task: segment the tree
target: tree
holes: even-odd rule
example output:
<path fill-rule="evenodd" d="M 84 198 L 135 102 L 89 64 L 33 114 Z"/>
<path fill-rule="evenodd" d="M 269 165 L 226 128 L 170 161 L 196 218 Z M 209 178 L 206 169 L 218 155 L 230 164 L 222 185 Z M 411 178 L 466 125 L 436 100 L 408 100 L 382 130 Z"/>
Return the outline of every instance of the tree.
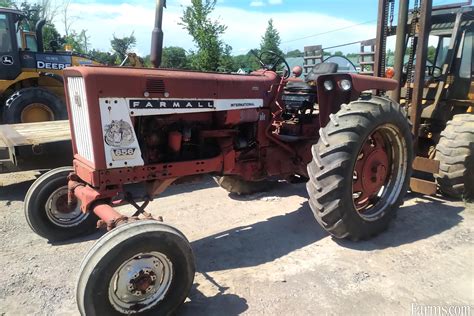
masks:
<path fill-rule="evenodd" d="M 231 48 L 223 43 L 220 37 L 225 31 L 227 27 L 216 21 L 210 19 L 209 15 L 213 12 L 217 0 L 191 0 L 191 5 L 186 7 L 183 12 L 180 23 L 188 32 L 192 37 L 198 49 L 197 52 L 193 52 L 190 57 L 191 63 L 191 67 L 197 70 L 208 71 L 217 71 L 223 62 L 228 60 L 222 56 L 229 53 Z"/>
<path fill-rule="evenodd" d="M 88 55 L 94 60 L 104 65 L 115 65 L 115 60 L 116 62 L 117 56 L 116 55 L 109 52 L 104 52 L 94 49 L 90 51 L 89 51 Z"/>
<path fill-rule="evenodd" d="M 13 8 L 15 7 L 15 2 L 11 0 L 0 0 L 0 7 Z"/>
<path fill-rule="evenodd" d="M 287 58 L 293 58 L 302 57 L 304 56 L 304 52 L 303 52 L 298 49 L 296 49 L 292 51 L 289 51 L 286 55 Z"/>
<path fill-rule="evenodd" d="M 165 68 L 184 69 L 188 67 L 188 58 L 186 52 L 182 47 L 176 47 L 164 47 L 162 57 L 162 62 L 161 66 Z M 147 58 L 145 58 L 145 62 L 147 65 Z"/>
<path fill-rule="evenodd" d="M 134 35 L 133 31 L 130 36 L 121 38 L 116 37 L 114 33 L 113 38 L 111 41 L 111 45 L 113 50 L 117 55 L 117 56 L 120 60 L 124 60 L 129 52 L 136 44 L 136 39 Z"/>
<path fill-rule="evenodd" d="M 430 45 L 428 48 L 427 58 L 430 62 L 434 63 L 435 62 L 434 58 L 435 60 L 436 51 L 436 47 Z"/>
<path fill-rule="evenodd" d="M 261 52 L 271 51 L 283 56 L 281 49 L 279 48 L 281 41 L 279 33 L 273 24 L 273 20 L 270 19 L 265 33 L 262 39 L 260 47 Z M 274 56 L 267 54 L 262 54 L 262 61 L 266 64 L 270 64 L 276 60 Z"/>
<path fill-rule="evenodd" d="M 341 51 L 336 51 L 334 54 L 334 56 L 344 56 L 344 53 Z"/>

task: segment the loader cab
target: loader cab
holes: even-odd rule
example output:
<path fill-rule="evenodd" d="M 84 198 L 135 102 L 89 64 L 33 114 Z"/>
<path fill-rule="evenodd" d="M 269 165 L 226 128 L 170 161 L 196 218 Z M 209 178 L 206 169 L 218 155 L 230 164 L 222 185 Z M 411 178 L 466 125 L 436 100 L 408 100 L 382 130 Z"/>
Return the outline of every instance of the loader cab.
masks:
<path fill-rule="evenodd" d="M 17 37 L 17 26 L 23 16 L 20 11 L 0 8 L 0 80 L 14 80 L 21 72 L 21 68 L 19 51 L 20 49 Z"/>

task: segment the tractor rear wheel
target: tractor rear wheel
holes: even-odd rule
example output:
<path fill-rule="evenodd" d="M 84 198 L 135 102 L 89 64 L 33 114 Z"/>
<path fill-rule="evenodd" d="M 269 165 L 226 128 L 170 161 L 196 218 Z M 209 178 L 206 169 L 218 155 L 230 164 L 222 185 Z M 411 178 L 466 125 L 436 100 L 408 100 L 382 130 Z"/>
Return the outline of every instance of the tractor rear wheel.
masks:
<path fill-rule="evenodd" d="M 213 177 L 218 185 L 230 193 L 241 195 L 247 195 L 266 191 L 270 189 L 273 182 L 264 180 L 260 181 L 247 181 L 242 179 L 241 177 L 237 176 L 225 175 L 227 176 Z"/>
<path fill-rule="evenodd" d="M 436 147 L 436 152 L 435 159 L 440 161 L 440 171 L 435 176 L 439 189 L 443 194 L 450 197 L 472 199 L 474 198 L 474 114 L 461 114 L 454 116 L 452 120 L 448 122 L 446 128 L 442 133 L 438 144 Z"/>
<path fill-rule="evenodd" d="M 185 300 L 193 283 L 195 271 L 194 258 L 190 244 L 183 234 L 174 228 L 156 221 L 146 220 L 121 225 L 99 239 L 89 251 L 81 265 L 79 278 L 76 291 L 77 304 L 81 315 L 173 315 Z"/>
<path fill-rule="evenodd" d="M 3 122 L 7 124 L 24 123 L 29 123 L 45 121 L 61 120 L 68 119 L 66 107 L 61 99 L 51 92 L 46 89 L 35 87 L 20 90 L 11 95 L 6 101 L 3 116 Z"/>
<path fill-rule="evenodd" d="M 72 207 L 67 206 L 68 196 L 68 182 L 67 177 L 73 171 L 72 167 L 62 167 L 50 171 L 39 177 L 32 185 L 29 189 L 25 197 L 24 210 L 27 222 L 32 230 L 38 235 L 51 241 L 60 241 L 69 239 L 95 231 L 98 219 L 96 215 L 91 212 L 85 214 L 81 211 L 79 201 Z"/>
<path fill-rule="evenodd" d="M 320 138 L 317 144 L 312 147 L 313 161 L 307 166 L 310 180 L 307 184 L 311 208 L 319 224 L 328 232 L 336 238 L 367 239 L 385 230 L 401 204 L 408 187 L 412 169 L 413 152 L 412 137 L 410 126 L 403 109 L 397 104 L 386 98 L 375 97 L 365 100 L 358 100 L 342 106 L 336 114 L 330 116 L 330 122 L 320 130 Z"/>

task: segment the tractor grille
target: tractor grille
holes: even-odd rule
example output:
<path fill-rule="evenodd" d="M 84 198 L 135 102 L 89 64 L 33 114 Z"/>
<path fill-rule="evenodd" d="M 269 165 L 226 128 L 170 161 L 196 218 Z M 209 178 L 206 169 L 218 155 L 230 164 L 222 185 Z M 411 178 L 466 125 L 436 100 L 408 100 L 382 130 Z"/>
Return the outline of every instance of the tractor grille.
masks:
<path fill-rule="evenodd" d="M 94 153 L 92 143 L 92 139 L 89 115 L 89 109 L 87 101 L 84 80 L 82 77 L 69 77 L 68 80 L 69 104 L 70 104 L 74 135 L 78 154 L 85 159 L 93 163 L 94 163 Z"/>
<path fill-rule="evenodd" d="M 156 79 L 147 79 L 146 82 L 146 91 L 150 93 L 154 93 L 163 94 L 165 93 L 165 85 L 163 81 L 164 80 Z"/>

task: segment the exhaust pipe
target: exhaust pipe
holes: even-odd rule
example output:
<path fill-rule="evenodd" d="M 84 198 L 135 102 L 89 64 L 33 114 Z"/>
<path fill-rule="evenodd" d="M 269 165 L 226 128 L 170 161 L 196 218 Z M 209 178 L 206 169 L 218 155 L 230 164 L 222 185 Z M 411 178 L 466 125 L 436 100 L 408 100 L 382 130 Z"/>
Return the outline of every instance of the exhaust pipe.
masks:
<path fill-rule="evenodd" d="M 43 32 L 43 28 L 46 22 L 46 20 L 44 19 L 42 19 L 38 21 L 35 27 L 36 31 L 36 36 L 38 52 L 44 52 Z"/>
<path fill-rule="evenodd" d="M 151 54 L 150 58 L 154 68 L 159 68 L 162 60 L 163 40 L 162 22 L 163 16 L 163 8 L 166 8 L 166 0 L 156 0 L 156 4 L 155 25 L 152 33 L 151 50 Z"/>

